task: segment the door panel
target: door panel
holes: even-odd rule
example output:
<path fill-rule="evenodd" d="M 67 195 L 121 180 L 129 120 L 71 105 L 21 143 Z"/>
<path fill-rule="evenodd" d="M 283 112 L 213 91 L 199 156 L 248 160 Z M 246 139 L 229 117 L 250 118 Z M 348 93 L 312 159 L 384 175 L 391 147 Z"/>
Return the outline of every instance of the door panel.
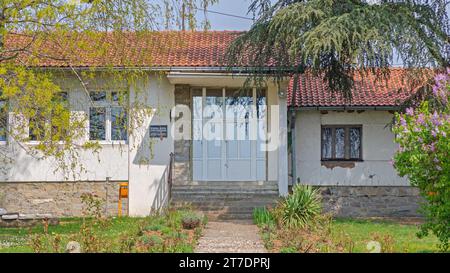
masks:
<path fill-rule="evenodd" d="M 251 161 L 249 160 L 244 160 L 236 159 L 234 160 L 229 160 L 227 164 L 228 164 L 227 173 L 227 179 L 233 181 L 248 181 L 255 180 L 252 177 L 251 168 L 252 170 Z"/>
<path fill-rule="evenodd" d="M 214 180 L 219 181 L 224 180 L 239 181 L 266 180 L 266 151 L 262 149 L 265 137 L 261 141 L 260 137 L 266 134 L 266 97 L 252 89 L 244 90 L 231 89 L 227 90 L 221 89 L 204 89 L 196 89 L 193 99 L 193 176 L 194 180 Z M 257 121 L 252 128 L 251 120 L 257 114 Z"/>

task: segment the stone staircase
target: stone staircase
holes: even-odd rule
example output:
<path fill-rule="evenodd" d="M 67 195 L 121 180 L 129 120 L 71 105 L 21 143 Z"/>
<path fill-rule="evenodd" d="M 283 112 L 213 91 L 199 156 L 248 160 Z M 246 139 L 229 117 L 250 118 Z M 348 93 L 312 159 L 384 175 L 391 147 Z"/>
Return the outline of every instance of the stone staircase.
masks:
<path fill-rule="evenodd" d="M 229 220 L 252 219 L 252 215 L 254 208 L 262 207 L 275 204 L 278 199 L 278 187 L 277 182 L 257 182 L 253 181 L 245 182 L 238 182 L 230 181 L 228 182 L 192 182 L 186 185 L 173 185 L 172 194 L 172 207 L 184 207 L 188 206 L 201 211 L 207 215 L 209 219 L 218 220 Z"/>

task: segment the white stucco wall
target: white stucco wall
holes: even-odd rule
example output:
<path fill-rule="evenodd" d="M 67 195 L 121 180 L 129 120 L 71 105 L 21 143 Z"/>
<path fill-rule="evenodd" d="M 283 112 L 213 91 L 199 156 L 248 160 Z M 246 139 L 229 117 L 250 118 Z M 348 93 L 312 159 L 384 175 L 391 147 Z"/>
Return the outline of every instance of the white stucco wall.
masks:
<path fill-rule="evenodd" d="M 273 128 L 279 125 L 278 117 L 271 117 L 274 113 L 272 111 L 272 107 L 280 105 L 279 104 L 278 89 L 276 85 L 272 84 L 268 84 L 267 95 L 267 101 L 270 108 L 268 110 L 268 131 L 274 133 L 269 133 L 269 139 L 271 139 L 274 134 L 278 134 L 278 128 Z M 278 181 L 278 149 L 270 149 L 267 154 L 268 158 L 267 157 L 268 181 Z M 272 124 L 277 119 L 276 126 Z"/>
<path fill-rule="evenodd" d="M 316 185 L 336 185 L 359 186 L 398 186 L 409 185 L 407 179 L 399 177 L 391 164 L 391 160 L 398 146 L 393 142 L 394 136 L 387 125 L 392 121 L 392 114 L 386 111 L 365 111 L 361 113 L 353 112 L 342 112 L 330 111 L 326 114 L 321 114 L 320 111 L 307 110 L 297 112 L 295 125 L 296 131 L 296 172 L 301 182 Z M 362 145 L 363 157 L 363 162 L 356 162 L 353 168 L 336 167 L 332 169 L 321 165 L 321 125 L 348 125 L 363 125 Z"/>
<path fill-rule="evenodd" d="M 138 96 L 132 98 L 144 102 L 154 110 L 152 115 L 148 116 L 143 124 L 136 130 L 138 130 L 130 140 L 129 181 L 129 214 L 132 216 L 144 216 L 149 215 L 152 211 L 160 208 L 167 204 L 168 200 L 168 167 L 170 159 L 170 155 L 174 150 L 174 143 L 170 131 L 170 111 L 174 105 L 174 85 L 170 84 L 166 77 L 158 78 L 152 77 L 150 81 L 141 88 L 145 90 L 149 92 L 141 92 Z M 149 125 L 167 125 L 169 132 L 168 138 L 161 139 L 149 138 Z"/>

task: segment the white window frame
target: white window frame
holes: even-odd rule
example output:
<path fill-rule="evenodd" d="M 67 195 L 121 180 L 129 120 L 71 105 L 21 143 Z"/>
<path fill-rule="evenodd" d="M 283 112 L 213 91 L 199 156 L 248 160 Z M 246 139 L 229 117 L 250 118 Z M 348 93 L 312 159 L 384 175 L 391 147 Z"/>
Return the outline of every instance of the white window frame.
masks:
<path fill-rule="evenodd" d="M 105 101 L 95 101 L 91 99 L 91 103 L 88 110 L 88 118 L 89 122 L 87 130 L 88 130 L 88 137 L 89 141 L 93 141 L 97 142 L 102 145 L 109 144 L 127 144 L 128 142 L 129 136 L 128 132 L 129 124 L 127 124 L 127 140 L 112 140 L 112 108 L 117 107 L 127 110 L 117 102 L 112 101 L 112 93 L 118 92 L 114 90 L 105 91 L 107 90 L 94 90 L 89 93 L 102 92 L 106 92 L 106 97 Z M 91 108 L 105 108 L 105 140 L 96 140 L 90 138 L 90 116 Z M 129 123 L 129 116 L 127 111 L 127 123 Z"/>
<path fill-rule="evenodd" d="M 41 143 L 41 141 L 37 140 L 31 140 L 31 139 L 27 141 L 28 146 L 29 145 L 37 145 Z M 70 93 L 68 91 L 64 90 L 63 89 L 62 93 L 66 93 L 68 104 L 69 102 L 69 106 L 70 107 L 70 99 L 69 100 Z M 29 124 L 30 120 L 27 121 L 28 133 L 28 138 L 30 138 L 30 128 Z M 66 142 L 63 140 L 56 142 L 59 144 L 63 144 Z M 70 108 L 69 108 L 69 111 L 71 112 Z M 49 123 L 47 122 L 46 122 L 47 124 Z"/>

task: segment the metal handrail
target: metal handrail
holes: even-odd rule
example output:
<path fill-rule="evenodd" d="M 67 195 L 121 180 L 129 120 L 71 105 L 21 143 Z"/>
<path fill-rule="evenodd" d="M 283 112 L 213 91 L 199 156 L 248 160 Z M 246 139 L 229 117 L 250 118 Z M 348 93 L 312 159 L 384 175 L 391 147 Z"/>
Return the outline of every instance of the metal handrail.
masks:
<path fill-rule="evenodd" d="M 172 194 L 173 178 L 173 172 L 175 157 L 174 153 L 170 153 L 170 160 L 168 172 L 168 190 L 169 202 L 170 202 L 172 198 Z"/>

